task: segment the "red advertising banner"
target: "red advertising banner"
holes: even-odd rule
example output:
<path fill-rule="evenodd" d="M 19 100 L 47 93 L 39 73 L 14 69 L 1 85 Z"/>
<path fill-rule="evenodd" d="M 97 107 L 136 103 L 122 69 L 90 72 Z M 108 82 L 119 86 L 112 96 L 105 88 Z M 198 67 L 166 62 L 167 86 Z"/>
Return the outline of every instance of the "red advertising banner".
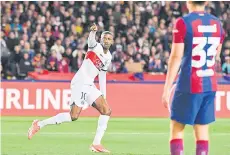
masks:
<path fill-rule="evenodd" d="M 70 91 L 69 87 L 71 83 L 39 82 L 2 82 L 2 87 L 0 90 L 0 103 L 1 115 L 6 116 L 51 116 L 56 114 L 60 112 L 69 111 Z M 163 84 L 152 84 L 130 83 L 107 83 L 107 99 L 112 109 L 112 116 L 121 117 L 168 117 L 169 115 L 168 111 L 165 109 L 161 103 L 161 97 L 163 89 Z M 216 111 L 217 117 L 221 117 L 230 118 L 230 85 L 220 85 L 216 94 Z M 82 111 L 81 116 L 98 116 L 99 114 L 96 110 L 92 108 L 88 108 L 87 110 Z"/>

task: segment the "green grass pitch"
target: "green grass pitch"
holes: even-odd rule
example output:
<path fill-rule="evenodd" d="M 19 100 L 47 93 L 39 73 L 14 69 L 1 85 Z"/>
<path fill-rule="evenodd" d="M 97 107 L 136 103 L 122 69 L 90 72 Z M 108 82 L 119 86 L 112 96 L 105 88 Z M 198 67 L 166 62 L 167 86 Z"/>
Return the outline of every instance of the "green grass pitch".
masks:
<path fill-rule="evenodd" d="M 27 131 L 34 117 L 1 117 L 1 154 L 4 155 L 94 155 L 99 153 L 93 153 L 89 151 L 89 145 L 92 143 L 97 125 L 97 118 L 79 118 L 79 120 L 75 122 L 58 125 L 48 126 L 42 129 L 38 134 L 34 136 L 32 140 L 27 140 Z M 169 155 L 168 141 L 169 121 L 168 119 L 153 118 L 111 118 L 105 135 L 102 143 L 111 151 L 110 155 Z M 212 124 L 210 128 L 211 134 L 210 155 L 230 155 L 230 119 L 217 119 L 216 123 Z M 192 126 L 187 126 L 185 134 L 185 155 L 195 155 L 195 146 L 193 138 Z M 44 119 L 44 117 L 37 117 L 40 119 Z"/>

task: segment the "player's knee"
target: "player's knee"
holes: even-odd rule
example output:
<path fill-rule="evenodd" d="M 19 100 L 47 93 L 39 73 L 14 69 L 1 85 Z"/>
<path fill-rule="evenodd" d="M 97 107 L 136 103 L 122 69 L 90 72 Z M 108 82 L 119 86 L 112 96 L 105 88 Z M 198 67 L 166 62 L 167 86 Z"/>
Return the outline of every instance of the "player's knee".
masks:
<path fill-rule="evenodd" d="M 112 112 L 113 111 L 109 108 L 107 112 L 106 111 L 106 115 L 110 116 Z"/>
<path fill-rule="evenodd" d="M 172 119 L 170 126 L 171 138 L 169 139 L 182 139 L 183 137 L 184 129 L 185 125 L 180 123 L 173 120 Z"/>
<path fill-rule="evenodd" d="M 109 108 L 104 108 L 101 112 L 102 115 L 105 115 L 110 116 L 112 112 L 113 111 Z"/>

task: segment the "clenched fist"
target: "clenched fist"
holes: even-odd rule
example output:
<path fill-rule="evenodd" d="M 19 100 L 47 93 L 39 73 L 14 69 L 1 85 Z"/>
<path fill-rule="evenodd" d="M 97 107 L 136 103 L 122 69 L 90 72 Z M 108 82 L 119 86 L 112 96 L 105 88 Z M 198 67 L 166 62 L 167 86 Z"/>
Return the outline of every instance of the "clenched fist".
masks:
<path fill-rule="evenodd" d="M 97 31 L 98 29 L 96 24 L 95 23 L 90 27 L 90 31 Z"/>

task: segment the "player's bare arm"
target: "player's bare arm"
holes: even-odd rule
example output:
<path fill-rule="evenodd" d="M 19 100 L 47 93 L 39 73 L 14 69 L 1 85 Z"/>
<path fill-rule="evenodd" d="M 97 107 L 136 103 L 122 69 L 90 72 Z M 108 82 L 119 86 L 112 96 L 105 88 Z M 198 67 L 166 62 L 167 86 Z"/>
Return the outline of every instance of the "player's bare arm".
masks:
<path fill-rule="evenodd" d="M 104 98 L 106 99 L 106 70 L 101 70 L 99 74 L 99 82 L 100 90 L 102 93 Z"/>
<path fill-rule="evenodd" d="M 168 70 L 166 78 L 165 87 L 164 85 L 164 90 L 162 98 L 162 103 L 164 104 L 165 108 L 168 108 L 169 110 L 169 104 L 170 90 L 173 84 L 175 78 L 177 74 L 180 67 L 182 56 L 183 58 L 184 47 L 184 43 L 173 43 L 172 46 L 171 54 L 169 60 L 168 66 Z"/>
<path fill-rule="evenodd" d="M 216 59 L 216 63 L 221 63 L 220 55 L 222 47 L 222 44 L 220 44 L 217 48 L 217 53 L 215 59 Z"/>

